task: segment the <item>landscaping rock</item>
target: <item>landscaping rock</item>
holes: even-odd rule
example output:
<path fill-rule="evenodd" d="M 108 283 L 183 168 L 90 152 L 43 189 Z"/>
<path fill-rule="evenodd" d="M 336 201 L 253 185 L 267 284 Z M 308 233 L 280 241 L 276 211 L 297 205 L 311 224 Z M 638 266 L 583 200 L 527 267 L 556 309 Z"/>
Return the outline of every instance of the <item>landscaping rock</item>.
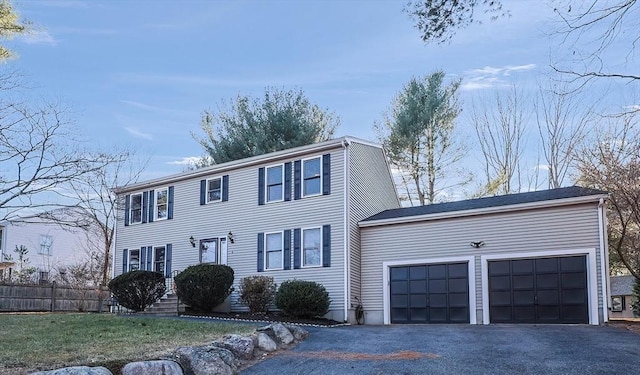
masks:
<path fill-rule="evenodd" d="M 233 353 L 237 357 L 241 359 L 250 359 L 253 357 L 253 353 L 255 346 L 254 337 L 243 336 L 234 334 L 224 336 L 222 341 L 214 341 L 211 345 L 227 349 Z"/>
<path fill-rule="evenodd" d="M 288 345 L 294 342 L 294 338 L 290 331 L 283 324 L 279 323 L 276 323 L 271 325 L 273 331 L 278 340 L 284 345 Z"/>
<path fill-rule="evenodd" d="M 276 343 L 270 336 L 263 332 L 259 332 L 257 336 L 257 345 L 260 350 L 267 352 L 271 352 L 276 351 L 278 347 Z"/>
<path fill-rule="evenodd" d="M 237 369 L 236 361 L 232 352 L 226 349 L 213 346 L 206 346 L 204 347 L 186 347 L 178 348 L 173 354 L 171 358 L 179 363 L 182 367 L 185 375 L 232 375 L 236 373 Z"/>
<path fill-rule="evenodd" d="M 142 361 L 129 363 L 122 368 L 121 373 L 123 375 L 184 375 L 183 371 L 179 364 L 173 361 L 167 360 L 156 360 L 154 361 Z"/>
<path fill-rule="evenodd" d="M 296 341 L 300 341 L 304 340 L 309 336 L 309 332 L 302 328 L 298 326 L 292 325 L 286 325 L 287 328 L 291 333 Z"/>
<path fill-rule="evenodd" d="M 34 372 L 29 375 L 113 375 L 107 368 L 103 367 L 73 366 L 75 367 L 68 367 L 54 370 L 46 371 Z"/>

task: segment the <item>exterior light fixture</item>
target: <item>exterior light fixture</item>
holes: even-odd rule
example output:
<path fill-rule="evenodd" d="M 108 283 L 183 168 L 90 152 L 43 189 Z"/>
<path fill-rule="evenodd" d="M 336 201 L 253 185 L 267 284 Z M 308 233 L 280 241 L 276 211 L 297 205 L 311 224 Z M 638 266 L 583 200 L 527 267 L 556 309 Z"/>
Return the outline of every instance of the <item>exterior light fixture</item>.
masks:
<path fill-rule="evenodd" d="M 189 242 L 192 246 L 193 247 L 195 248 L 196 244 L 196 242 L 193 236 L 190 236 L 189 238 Z"/>
<path fill-rule="evenodd" d="M 229 242 L 233 244 L 235 242 L 234 240 L 234 236 L 232 232 L 230 231 L 229 230 L 227 237 L 229 241 Z"/>
<path fill-rule="evenodd" d="M 470 246 L 475 248 L 479 248 L 483 246 L 484 246 L 484 242 L 483 241 L 480 241 L 476 242 L 472 242 L 471 241 Z"/>

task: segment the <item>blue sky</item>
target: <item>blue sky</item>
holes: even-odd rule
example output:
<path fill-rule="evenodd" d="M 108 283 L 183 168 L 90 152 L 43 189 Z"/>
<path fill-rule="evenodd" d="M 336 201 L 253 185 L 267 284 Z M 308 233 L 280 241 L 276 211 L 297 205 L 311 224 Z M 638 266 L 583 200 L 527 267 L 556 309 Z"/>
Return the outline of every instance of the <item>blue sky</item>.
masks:
<path fill-rule="evenodd" d="M 72 109 L 70 116 L 86 134 L 88 140 L 102 145 L 125 144 L 153 157 L 144 178 L 157 177 L 184 170 L 184 158 L 202 155 L 202 149 L 191 136 L 192 131 L 199 134 L 200 115 L 204 109 L 215 110 L 220 102 L 242 94 L 260 96 L 266 87 L 301 88 L 313 102 L 336 113 L 342 122 L 336 136 L 351 135 L 374 141 L 373 123 L 380 120 L 396 94 L 412 76 L 421 76 L 442 68 L 451 78 L 463 77 L 462 98 L 464 111 L 472 96 L 492 95 L 493 89 L 507 87 L 514 82 L 522 88 L 533 89 L 537 80 L 549 71 L 550 53 L 553 49 L 546 34 L 553 16 L 551 8 L 543 1 L 504 1 L 512 16 L 475 26 L 459 32 L 449 45 L 425 45 L 402 9 L 405 1 L 364 0 L 360 1 L 137 1 L 14 0 L 15 10 L 38 26 L 39 31 L 32 35 L 12 40 L 9 45 L 20 57 L 8 63 L 25 74 L 41 96 L 63 101 Z M 460 127 L 468 126 L 461 116 Z"/>

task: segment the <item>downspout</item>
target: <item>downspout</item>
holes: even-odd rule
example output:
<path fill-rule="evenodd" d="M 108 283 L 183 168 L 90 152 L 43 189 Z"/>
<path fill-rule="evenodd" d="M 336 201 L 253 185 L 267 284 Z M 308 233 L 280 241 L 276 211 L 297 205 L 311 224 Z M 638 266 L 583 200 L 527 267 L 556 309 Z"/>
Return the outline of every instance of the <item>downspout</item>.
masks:
<path fill-rule="evenodd" d="M 606 228 L 607 228 L 606 221 L 606 216 L 604 210 L 604 198 L 600 198 L 598 206 L 598 221 L 601 258 L 602 298 L 602 302 L 603 322 L 608 322 L 608 313 L 610 306 L 609 297 L 610 293 L 609 266 L 609 260 L 607 235 Z"/>
<path fill-rule="evenodd" d="M 350 236 L 350 230 L 349 221 L 350 217 L 349 212 L 350 186 L 349 182 L 350 172 L 349 141 L 345 139 L 342 143 L 344 150 L 344 175 L 343 179 L 344 213 L 343 239 L 344 263 L 344 315 L 343 319 L 346 323 L 348 320 L 348 313 L 350 302 L 350 260 L 349 256 Z"/>

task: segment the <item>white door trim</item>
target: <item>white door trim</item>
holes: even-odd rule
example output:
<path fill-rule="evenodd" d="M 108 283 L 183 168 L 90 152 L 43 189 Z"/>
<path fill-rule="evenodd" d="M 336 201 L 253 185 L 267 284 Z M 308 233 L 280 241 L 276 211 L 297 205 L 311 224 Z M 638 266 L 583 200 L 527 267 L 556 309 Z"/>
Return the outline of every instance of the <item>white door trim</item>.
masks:
<path fill-rule="evenodd" d="M 389 273 L 390 267 L 429 264 L 460 263 L 467 262 L 468 266 L 469 298 L 469 310 L 470 324 L 477 324 L 476 311 L 475 264 L 475 256 L 459 256 L 457 257 L 431 258 L 427 258 L 407 260 L 391 261 L 383 262 L 383 294 L 384 324 L 390 324 L 390 292 Z"/>
<path fill-rule="evenodd" d="M 481 281 L 482 289 L 482 298 L 483 324 L 490 324 L 489 303 L 488 268 L 488 261 L 493 260 L 519 259 L 526 258 L 561 257 L 563 256 L 587 255 L 587 287 L 589 319 L 589 324 L 594 325 L 599 325 L 598 310 L 598 305 L 596 249 L 594 248 L 588 248 L 586 249 L 580 249 L 524 252 L 481 255 L 481 263 L 482 277 Z"/>

